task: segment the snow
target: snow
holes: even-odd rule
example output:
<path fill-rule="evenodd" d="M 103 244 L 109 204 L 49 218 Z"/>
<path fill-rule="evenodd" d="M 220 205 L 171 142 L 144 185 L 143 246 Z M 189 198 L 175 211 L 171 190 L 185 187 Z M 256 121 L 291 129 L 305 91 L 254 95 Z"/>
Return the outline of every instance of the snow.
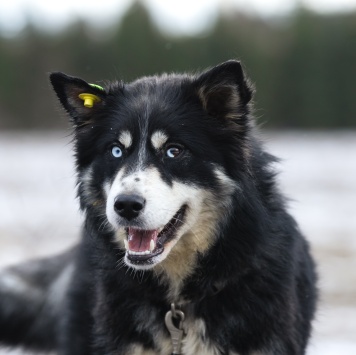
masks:
<path fill-rule="evenodd" d="M 304 132 L 262 132 L 267 149 L 283 160 L 277 167 L 280 172 L 279 179 L 283 190 L 291 200 L 289 204 L 291 213 L 296 217 L 302 230 L 310 242 L 318 267 L 320 278 L 321 301 L 314 326 L 314 332 L 308 350 L 308 355 L 349 355 L 356 354 L 356 155 L 356 132 Z M 75 196 L 75 174 L 70 139 L 65 132 L 34 132 L 30 133 L 0 133 L 0 267 L 32 258 L 56 253 L 65 249 L 77 241 L 82 219 Z M 24 355 L 26 353 L 2 349 L 0 354 Z"/>

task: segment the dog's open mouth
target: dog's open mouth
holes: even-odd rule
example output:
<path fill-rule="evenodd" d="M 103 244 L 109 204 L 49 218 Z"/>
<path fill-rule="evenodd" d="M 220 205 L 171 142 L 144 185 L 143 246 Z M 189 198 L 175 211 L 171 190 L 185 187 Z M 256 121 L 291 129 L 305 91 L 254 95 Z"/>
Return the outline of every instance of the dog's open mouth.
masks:
<path fill-rule="evenodd" d="M 187 207 L 185 204 L 176 213 L 168 223 L 162 229 L 148 230 L 139 229 L 130 227 L 126 229 L 127 235 L 127 240 L 125 240 L 125 245 L 127 252 L 126 254 L 128 259 L 132 262 L 136 264 L 148 261 L 152 258 L 160 254 L 164 251 L 164 247 L 166 243 L 174 239 L 176 232 L 184 222 L 184 218 Z"/>

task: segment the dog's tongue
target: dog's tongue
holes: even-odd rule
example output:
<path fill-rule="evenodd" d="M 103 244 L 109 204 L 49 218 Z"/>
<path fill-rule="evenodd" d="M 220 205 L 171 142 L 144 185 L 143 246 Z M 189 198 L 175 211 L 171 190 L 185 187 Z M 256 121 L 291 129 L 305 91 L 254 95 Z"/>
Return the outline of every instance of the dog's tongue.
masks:
<path fill-rule="evenodd" d="M 129 250 L 137 252 L 152 251 L 156 246 L 158 231 L 156 230 L 142 230 L 133 228 L 129 228 L 128 231 L 128 244 Z"/>

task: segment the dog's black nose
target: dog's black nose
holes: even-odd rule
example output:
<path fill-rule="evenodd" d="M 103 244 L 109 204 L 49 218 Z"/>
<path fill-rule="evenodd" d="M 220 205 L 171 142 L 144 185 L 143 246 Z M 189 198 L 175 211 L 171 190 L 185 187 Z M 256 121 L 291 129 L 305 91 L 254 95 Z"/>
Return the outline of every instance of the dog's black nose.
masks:
<path fill-rule="evenodd" d="M 136 195 L 127 195 L 124 194 L 117 196 L 115 200 L 114 207 L 115 211 L 122 217 L 128 220 L 131 220 L 137 217 L 145 205 L 145 199 L 140 196 Z"/>

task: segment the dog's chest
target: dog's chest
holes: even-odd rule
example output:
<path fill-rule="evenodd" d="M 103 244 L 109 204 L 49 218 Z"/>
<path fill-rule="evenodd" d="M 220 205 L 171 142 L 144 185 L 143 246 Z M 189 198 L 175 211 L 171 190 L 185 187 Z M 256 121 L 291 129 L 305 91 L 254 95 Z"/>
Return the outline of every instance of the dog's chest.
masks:
<path fill-rule="evenodd" d="M 219 347 L 206 337 L 206 327 L 205 322 L 201 319 L 191 319 L 187 318 L 184 322 L 184 334 L 181 346 L 181 355 L 195 355 L 199 354 L 210 355 L 219 355 L 223 352 L 219 351 Z M 161 331 L 156 333 L 154 337 L 154 341 L 156 349 L 155 350 L 149 349 L 145 349 L 142 345 L 134 344 L 132 345 L 126 355 L 170 355 L 172 352 L 172 339 L 168 336 L 166 332 Z"/>

